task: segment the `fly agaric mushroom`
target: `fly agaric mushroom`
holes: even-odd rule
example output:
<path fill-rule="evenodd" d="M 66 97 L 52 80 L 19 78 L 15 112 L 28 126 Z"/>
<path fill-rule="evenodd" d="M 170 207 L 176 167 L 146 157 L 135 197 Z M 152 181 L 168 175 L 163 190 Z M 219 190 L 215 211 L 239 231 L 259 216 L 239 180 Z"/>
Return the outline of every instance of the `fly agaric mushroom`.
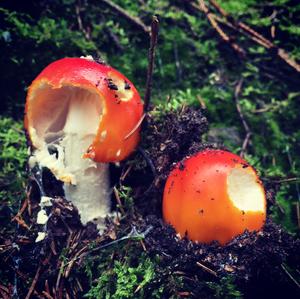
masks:
<path fill-rule="evenodd" d="M 252 231 L 261 229 L 266 219 L 266 201 L 264 189 L 254 169 L 245 161 L 238 156 L 227 151 L 219 150 L 207 149 L 192 156 L 179 163 L 171 172 L 167 180 L 164 191 L 163 204 L 163 216 L 165 221 L 173 226 L 180 236 L 187 234 L 188 238 L 194 241 L 208 243 L 215 240 L 224 245 L 234 237 L 242 233 L 246 230 Z"/>
<path fill-rule="evenodd" d="M 118 162 L 126 158 L 135 148 L 139 141 L 139 129 L 133 130 L 143 115 L 143 105 L 137 90 L 131 82 L 123 75 L 111 67 L 94 61 L 90 56 L 86 58 L 66 58 L 53 62 L 44 69 L 31 84 L 27 95 L 25 113 L 25 126 L 32 149 L 32 155 L 28 162 L 32 167 L 37 164 L 42 167 L 47 167 L 54 174 L 56 178 L 64 183 L 65 196 L 77 207 L 81 215 L 81 220 L 83 224 L 95 219 L 104 218 L 110 211 L 109 162 Z"/>

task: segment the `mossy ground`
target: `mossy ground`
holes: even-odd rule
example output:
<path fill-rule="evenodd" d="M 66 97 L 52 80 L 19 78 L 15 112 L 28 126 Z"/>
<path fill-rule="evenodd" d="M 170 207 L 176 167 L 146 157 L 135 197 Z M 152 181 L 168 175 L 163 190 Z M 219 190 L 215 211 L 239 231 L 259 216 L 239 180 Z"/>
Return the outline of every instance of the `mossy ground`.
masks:
<path fill-rule="evenodd" d="M 296 268 L 300 263 L 300 241 L 269 219 L 262 231 L 257 234 L 246 232 L 233 240 L 225 247 L 218 244 L 196 244 L 185 239 L 179 240 L 172 228 L 164 223 L 161 218 L 162 193 L 167 174 L 173 166 L 187 155 L 207 147 L 218 147 L 201 141 L 202 136 L 209 129 L 204 109 L 188 107 L 181 107 L 181 109 L 165 112 L 152 111 L 144 125 L 142 141 L 136 153 L 119 167 L 112 167 L 112 180 L 115 184 L 114 208 L 117 217 L 107 219 L 107 230 L 101 235 L 97 234 L 96 226 L 91 223 L 84 228 L 81 224 L 77 209 L 61 196 L 61 186 L 45 168 L 42 178 L 46 194 L 55 198 L 52 207 L 47 208 L 51 216 L 47 226 L 47 238 L 43 241 L 35 244 L 35 239 L 42 226 L 36 224 L 36 217 L 39 207 L 40 193 L 33 174 L 29 177 L 27 193 L 18 217 L 18 224 L 1 234 L 1 278 L 4 286 L 22 298 L 31 290 L 32 298 L 46 297 L 61 298 L 168 298 L 264 298 L 289 295 L 289 298 L 296 298 L 299 290 L 289 275 L 298 279 Z M 2 225 L 6 226 L 11 222 L 8 215 Z M 269 206 L 273 197 L 269 196 Z"/>

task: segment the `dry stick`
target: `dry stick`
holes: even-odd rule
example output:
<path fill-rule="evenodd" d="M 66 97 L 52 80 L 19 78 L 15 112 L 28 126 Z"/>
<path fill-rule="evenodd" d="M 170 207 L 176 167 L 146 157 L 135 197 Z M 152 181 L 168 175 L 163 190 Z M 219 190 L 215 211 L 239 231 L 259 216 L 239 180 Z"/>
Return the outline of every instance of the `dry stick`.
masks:
<path fill-rule="evenodd" d="M 84 252 L 80 255 L 77 253 L 71 261 L 64 263 L 64 267 L 69 265 L 75 261 L 84 257 L 87 255 L 97 251 L 108 247 L 123 241 L 128 240 L 138 239 L 145 238 L 146 236 L 153 228 L 154 227 L 150 226 L 143 232 L 138 232 L 134 226 L 133 226 L 131 232 L 130 230 L 129 234 L 113 241 L 105 244 L 104 245 L 100 245 L 91 249 L 89 249 L 89 251 Z M 88 248 L 88 245 L 81 249 L 85 249 L 84 250 Z M 50 273 L 54 272 L 55 271 L 51 271 Z"/>
<path fill-rule="evenodd" d="M 84 28 L 82 20 L 80 13 L 80 6 L 78 5 L 75 6 L 75 11 L 77 19 L 78 26 L 80 30 L 83 34 L 86 40 L 91 42 L 95 44 L 92 39 L 91 36 L 90 32 Z M 96 47 L 95 51 L 99 57 L 102 57 L 102 55 L 99 49 Z"/>
<path fill-rule="evenodd" d="M 283 264 L 281 264 L 281 267 L 290 279 L 294 282 L 296 286 L 300 289 L 300 283 L 294 278 Z"/>
<path fill-rule="evenodd" d="M 35 288 L 35 286 L 39 278 L 40 273 L 41 269 L 41 264 L 38 268 L 34 278 L 31 285 L 29 290 L 27 294 L 25 299 L 29 299 Z"/>
<path fill-rule="evenodd" d="M 146 89 L 144 99 L 144 107 L 146 114 L 147 112 L 149 107 L 151 95 L 152 83 L 152 78 L 154 66 L 155 50 L 157 43 L 159 27 L 159 22 L 157 17 L 153 15 L 151 26 L 151 35 L 150 46 L 148 56 L 148 69 L 147 74 Z"/>
<path fill-rule="evenodd" d="M 103 4 L 104 3 L 113 9 L 118 13 L 134 24 L 141 29 L 146 33 L 149 33 L 150 29 L 149 27 L 145 25 L 141 19 L 137 17 L 131 16 L 128 12 L 118 5 L 109 0 L 102 0 Z"/>
<path fill-rule="evenodd" d="M 297 202 L 296 203 L 296 211 L 297 219 L 298 227 L 300 230 L 300 205 L 299 201 Z"/>
<path fill-rule="evenodd" d="M 232 18 L 230 16 L 225 10 L 220 7 L 218 3 L 214 0 L 209 0 L 209 1 L 226 20 L 230 22 L 230 24 L 234 27 L 236 26 L 247 32 L 257 39 L 264 43 L 266 45 L 270 47 L 272 46 L 272 42 L 271 42 L 264 37 L 260 34 L 247 25 L 242 22 L 239 21 L 235 22 L 237 21 L 232 22 Z"/>
<path fill-rule="evenodd" d="M 239 97 L 241 90 L 243 82 L 243 78 L 242 80 L 241 78 L 236 86 L 234 96 L 236 107 L 237 110 L 240 118 L 242 122 L 244 128 L 246 132 L 246 135 L 243 143 L 241 153 L 240 151 L 240 156 L 243 157 L 251 137 L 252 133 L 248 125 L 242 112 L 242 110 L 239 101 Z"/>
<path fill-rule="evenodd" d="M 50 294 L 45 291 L 42 291 L 42 294 L 48 299 L 54 299 Z"/>
<path fill-rule="evenodd" d="M 272 183 L 278 183 L 278 184 L 282 183 L 291 182 L 297 182 L 299 181 L 300 183 L 300 178 L 298 177 L 295 177 L 291 178 L 286 178 L 278 180 L 271 180 Z"/>
<path fill-rule="evenodd" d="M 134 165 L 130 164 L 124 173 L 121 175 L 120 180 L 122 182 L 123 182 L 131 170 L 133 166 Z"/>
<path fill-rule="evenodd" d="M 203 263 L 197 262 L 196 263 L 196 264 L 207 272 L 211 274 L 216 277 L 218 276 L 216 272 L 202 264 Z"/>
<path fill-rule="evenodd" d="M 233 27 L 237 26 L 238 27 L 248 33 L 255 38 L 258 43 L 259 41 L 267 47 L 273 47 L 274 45 L 273 43 L 260 34 L 244 23 L 239 21 L 232 21 L 233 19 L 225 10 L 220 7 L 218 3 L 214 0 L 209 0 L 210 2 L 225 19 L 230 22 Z"/>
<path fill-rule="evenodd" d="M 113 189 L 117 202 L 122 214 L 123 214 L 123 216 L 126 214 L 121 201 L 118 190 L 114 185 Z"/>
<path fill-rule="evenodd" d="M 59 271 L 57 278 L 56 284 L 55 287 L 55 293 L 53 294 L 57 294 L 59 295 L 61 280 L 61 279 L 64 269 L 65 264 L 64 261 L 62 261 Z"/>
<path fill-rule="evenodd" d="M 245 52 L 240 46 L 233 42 L 231 40 L 227 34 L 221 29 L 215 18 L 214 14 L 210 13 L 209 9 L 208 9 L 203 0 L 199 0 L 199 5 L 194 4 L 192 3 L 191 5 L 198 10 L 203 11 L 206 16 L 214 29 L 215 29 L 222 39 L 226 42 L 236 51 L 242 56 L 245 56 Z"/>
<path fill-rule="evenodd" d="M 146 113 L 144 113 L 133 129 L 124 137 L 124 140 L 126 140 L 130 137 L 135 133 L 142 123 L 146 115 Z"/>
<path fill-rule="evenodd" d="M 284 61 L 298 72 L 300 72 L 300 66 L 296 61 L 289 57 L 289 54 L 282 49 L 277 47 L 276 45 L 262 35 L 257 32 L 243 22 L 232 22 L 232 19 L 228 13 L 220 7 L 218 3 L 214 0 L 210 0 L 210 2 L 219 12 L 226 20 L 232 24 L 235 30 L 241 29 L 242 33 L 244 33 L 248 35 L 251 39 L 264 47 L 268 49 L 277 49 L 277 56 L 278 56 Z"/>
<path fill-rule="evenodd" d="M 132 130 L 125 136 L 124 140 L 126 140 L 134 134 L 138 129 L 141 125 L 146 116 L 149 107 L 151 95 L 152 83 L 152 78 L 154 66 L 155 48 L 157 44 L 158 33 L 159 29 L 159 22 L 156 16 L 153 16 L 151 26 L 151 37 L 149 50 L 148 57 L 148 68 L 147 72 L 146 89 L 144 99 L 144 110 L 145 112 Z"/>
<path fill-rule="evenodd" d="M 78 4 L 77 6 L 76 4 L 75 9 L 77 20 L 78 26 L 80 30 L 84 35 L 87 40 L 90 40 L 91 38 L 89 32 L 84 28 L 82 20 L 80 14 L 80 8 Z"/>

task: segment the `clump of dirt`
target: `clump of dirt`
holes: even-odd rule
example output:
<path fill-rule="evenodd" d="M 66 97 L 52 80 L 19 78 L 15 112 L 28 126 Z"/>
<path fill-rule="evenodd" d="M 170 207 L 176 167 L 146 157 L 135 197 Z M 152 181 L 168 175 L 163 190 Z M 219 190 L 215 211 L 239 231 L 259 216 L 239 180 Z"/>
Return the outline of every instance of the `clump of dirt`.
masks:
<path fill-rule="evenodd" d="M 299 291 L 298 287 L 289 276 L 287 269 L 295 268 L 295 265 L 300 265 L 300 240 L 293 237 L 276 224 L 270 219 L 268 219 L 262 231 L 258 233 L 254 232 L 246 232 L 235 238 L 231 242 L 225 246 L 220 246 L 217 242 L 210 244 L 197 244 L 185 239 L 179 240 L 175 232 L 172 227 L 166 225 L 159 219 L 155 216 L 150 216 L 146 218 L 146 225 L 151 224 L 154 228 L 149 234 L 145 241 L 146 246 L 151 254 L 160 256 L 161 267 L 167 267 L 182 274 L 186 281 L 186 290 L 190 292 L 192 298 L 198 298 L 197 288 L 199 287 L 199 281 L 220 281 L 223 277 L 232 276 L 235 283 L 239 290 L 244 294 L 246 298 L 294 298 Z"/>
<path fill-rule="evenodd" d="M 167 176 L 176 163 L 180 161 L 184 158 L 198 151 L 209 147 L 216 148 L 217 144 L 208 144 L 202 142 L 202 136 L 208 131 L 208 122 L 203 110 L 199 108 L 188 107 L 184 107 L 180 110 L 161 114 L 159 112 L 159 117 L 151 116 L 147 119 L 142 138 L 140 154 L 136 155 L 133 166 L 133 171 L 130 172 L 123 183 L 130 186 L 134 189 L 134 194 L 135 202 L 140 212 L 147 215 L 152 213 L 160 216 L 163 190 Z"/>

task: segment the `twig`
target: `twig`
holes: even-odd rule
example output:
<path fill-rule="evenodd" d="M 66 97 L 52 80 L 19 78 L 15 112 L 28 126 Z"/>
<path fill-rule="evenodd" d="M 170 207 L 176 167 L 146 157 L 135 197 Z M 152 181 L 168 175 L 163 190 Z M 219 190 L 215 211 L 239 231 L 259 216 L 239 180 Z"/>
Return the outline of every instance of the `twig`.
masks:
<path fill-rule="evenodd" d="M 210 0 L 210 2 L 225 19 L 232 25 L 234 29 L 249 36 L 252 40 L 261 45 L 267 49 L 271 50 L 275 50 L 276 55 L 293 68 L 298 72 L 300 72 L 300 64 L 299 64 L 289 56 L 289 54 L 282 49 L 277 47 L 276 45 L 259 33 L 254 30 L 249 26 L 242 22 L 238 21 L 236 22 L 225 10 L 220 7 L 218 3 L 214 0 Z"/>
<path fill-rule="evenodd" d="M 155 48 L 157 44 L 158 35 L 159 27 L 159 22 L 157 17 L 153 15 L 151 26 L 151 35 L 150 46 L 148 54 L 148 69 L 147 74 L 146 89 L 144 99 L 144 108 L 145 112 L 147 112 L 149 107 L 151 95 L 152 83 L 152 78 L 154 66 Z"/>
<path fill-rule="evenodd" d="M 124 173 L 123 172 L 120 178 L 120 181 L 123 182 L 131 170 L 133 166 L 133 164 L 130 164 Z"/>
<path fill-rule="evenodd" d="M 22 206 L 17 213 L 11 220 L 11 222 L 16 221 L 20 222 L 15 218 L 22 219 L 21 216 L 27 207 L 28 205 L 28 198 L 26 198 L 23 203 Z M 26 225 L 27 227 L 25 228 L 28 228 L 28 226 Z"/>
<path fill-rule="evenodd" d="M 96 45 L 92 39 L 90 32 L 90 30 L 87 30 L 83 25 L 82 19 L 80 13 L 80 5 L 76 4 L 78 5 L 75 5 L 75 11 L 78 25 L 79 29 L 83 34 L 86 40 L 93 43 L 95 47 L 95 50 L 98 56 L 98 57 L 102 57 L 102 55 L 100 51 L 96 46 Z M 90 29 L 89 27 L 88 29 Z"/>
<path fill-rule="evenodd" d="M 26 224 L 26 222 L 19 216 L 17 215 L 10 221 L 14 222 L 12 221 L 16 221 L 18 224 L 19 225 L 28 230 L 30 230 L 29 226 Z"/>
<path fill-rule="evenodd" d="M 31 285 L 29 290 L 25 298 L 25 299 L 29 299 L 30 298 L 32 293 L 33 293 L 35 286 L 39 278 L 41 269 L 41 265 L 40 265 L 37 270 L 34 278 Z"/>
<path fill-rule="evenodd" d="M 82 253 L 84 254 L 84 252 L 87 248 L 88 250 L 88 245 L 85 245 L 84 247 L 79 250 L 69 262 L 65 264 L 66 268 L 64 275 L 65 278 L 68 278 L 71 272 L 71 270 L 73 266 L 73 265 L 78 258 L 80 258 Z"/>
<path fill-rule="evenodd" d="M 220 6 L 215 0 L 209 0 L 213 7 L 215 7 L 218 12 L 228 21 L 229 21 L 234 28 L 236 26 L 248 33 L 255 38 L 259 43 L 259 41 L 266 45 L 267 46 L 272 46 L 272 43 L 257 32 L 244 23 L 242 22 L 233 20 L 233 18 L 223 9 Z"/>
<path fill-rule="evenodd" d="M 29 227 L 22 218 L 23 217 L 21 217 L 23 213 L 27 207 L 29 202 L 28 198 L 26 198 L 23 203 L 22 206 L 17 213 L 11 220 L 11 222 L 16 221 L 19 225 L 28 230 L 29 230 Z"/>
<path fill-rule="evenodd" d="M 65 263 L 66 262 L 62 261 L 61 264 L 57 278 L 57 279 L 55 287 L 55 293 L 53 294 L 59 294 L 59 289 L 61 281 L 61 278 L 64 271 Z"/>
<path fill-rule="evenodd" d="M 236 86 L 234 96 L 236 107 L 238 113 L 243 125 L 246 135 L 243 142 L 242 148 L 240 154 L 241 157 L 243 157 L 249 143 L 252 133 L 246 121 L 241 108 L 239 101 L 239 96 L 242 88 L 243 80 L 242 78 L 241 78 Z"/>
<path fill-rule="evenodd" d="M 89 32 L 84 28 L 82 20 L 80 13 L 80 9 L 79 5 L 75 5 L 75 9 L 77 20 L 78 26 L 80 30 L 84 35 L 87 40 L 91 40 L 91 37 Z"/>
<path fill-rule="evenodd" d="M 300 205 L 299 201 L 297 202 L 296 203 L 296 209 L 297 221 L 298 227 L 300 230 Z"/>
<path fill-rule="evenodd" d="M 113 9 L 118 13 L 124 17 L 132 23 L 141 29 L 146 33 L 148 34 L 150 30 L 150 28 L 144 24 L 140 18 L 132 16 L 125 10 L 118 5 L 109 0 L 102 0 L 103 4 L 104 3 Z"/>
<path fill-rule="evenodd" d="M 114 185 L 113 189 L 117 202 L 122 214 L 125 215 L 125 211 L 122 204 L 119 194 L 119 193 L 116 187 Z"/>
<path fill-rule="evenodd" d="M 134 134 L 141 125 L 146 115 L 146 113 L 144 113 L 133 129 L 124 137 L 124 140 L 126 140 Z"/>
<path fill-rule="evenodd" d="M 202 264 L 203 263 L 197 262 L 196 263 L 196 264 L 207 272 L 211 274 L 216 277 L 218 276 L 216 272 Z"/>
<path fill-rule="evenodd" d="M 131 232 L 130 230 L 129 234 L 106 244 L 97 246 L 98 247 L 93 248 L 86 252 L 83 252 L 80 256 L 79 254 L 76 256 L 70 261 L 64 264 L 64 268 L 65 267 L 84 256 L 88 255 L 97 251 L 114 245 L 126 240 L 135 240 L 133 239 L 139 240 L 145 238 L 146 236 L 153 228 L 154 227 L 150 226 L 143 232 L 141 232 L 137 231 L 135 227 L 133 226 Z M 85 249 L 89 246 L 88 245 L 84 247 L 86 248 Z"/>
<path fill-rule="evenodd" d="M 245 56 L 245 52 L 240 46 L 233 42 L 231 40 L 227 34 L 223 31 L 216 20 L 215 15 L 211 13 L 205 4 L 204 0 L 199 0 L 199 5 L 194 4 L 192 3 L 191 5 L 198 10 L 202 11 L 205 14 L 212 26 L 217 32 L 223 40 L 227 43 L 236 51 L 243 57 Z"/>
<path fill-rule="evenodd" d="M 298 282 L 297 281 L 290 273 L 287 269 L 282 263 L 281 266 L 281 267 L 289 278 L 294 282 L 296 286 L 300 289 L 300 283 Z"/>
<path fill-rule="evenodd" d="M 50 294 L 45 291 L 42 291 L 42 294 L 48 299 L 53 299 L 53 298 Z"/>
<path fill-rule="evenodd" d="M 2 285 L 0 285 L 0 292 L 3 299 L 7 299 L 11 298 L 11 293 L 9 289 L 9 288 L 6 287 Z"/>
<path fill-rule="evenodd" d="M 291 178 L 286 178 L 278 180 L 271 180 L 272 183 L 278 183 L 278 184 L 282 183 L 291 182 L 297 182 L 299 181 L 300 183 L 300 178 L 298 177 L 295 177 Z"/>

